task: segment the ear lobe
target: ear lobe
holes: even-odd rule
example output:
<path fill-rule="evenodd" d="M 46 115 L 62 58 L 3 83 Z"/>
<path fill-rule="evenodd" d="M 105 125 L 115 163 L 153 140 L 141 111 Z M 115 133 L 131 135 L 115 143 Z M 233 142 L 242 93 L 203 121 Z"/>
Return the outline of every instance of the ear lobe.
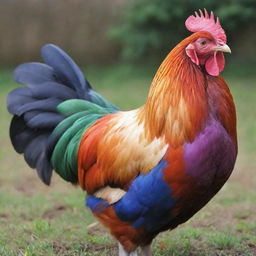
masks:
<path fill-rule="evenodd" d="M 199 65 L 199 62 L 195 48 L 193 44 L 189 44 L 186 48 L 185 50 L 187 55 L 190 57 L 191 61 L 197 65 Z"/>

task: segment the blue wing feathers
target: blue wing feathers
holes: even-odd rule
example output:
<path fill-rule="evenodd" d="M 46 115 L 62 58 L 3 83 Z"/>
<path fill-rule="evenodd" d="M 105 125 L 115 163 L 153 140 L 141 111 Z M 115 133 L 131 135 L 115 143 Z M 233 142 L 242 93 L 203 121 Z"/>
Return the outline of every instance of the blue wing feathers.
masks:
<path fill-rule="evenodd" d="M 115 205 L 115 209 L 117 214 L 121 220 L 128 221 L 132 221 L 135 228 L 144 227 L 149 231 L 153 232 L 155 227 L 159 228 L 159 226 L 163 225 L 162 221 L 166 222 L 166 218 L 161 218 L 162 215 L 166 215 L 171 209 L 174 205 L 177 199 L 172 197 L 172 191 L 168 184 L 164 181 L 163 174 L 163 170 L 166 165 L 167 167 L 167 163 L 163 160 L 146 175 L 140 174 L 134 181 L 128 191 L 120 201 Z"/>
<path fill-rule="evenodd" d="M 92 196 L 88 196 L 86 200 L 86 206 L 90 208 L 94 213 L 98 214 L 107 208 L 110 205 L 105 200 Z"/>
<path fill-rule="evenodd" d="M 172 196 L 172 191 L 168 184 L 164 181 L 163 174 L 163 170 L 168 165 L 166 161 L 163 160 L 146 175 L 141 174 L 133 181 L 127 192 L 122 199 L 113 205 L 113 206 L 118 217 L 123 221 L 127 221 L 131 222 L 134 228 L 138 228 L 143 227 L 150 232 L 154 232 L 167 224 L 172 218 L 170 212 L 178 199 Z M 86 204 L 93 212 L 96 208 L 98 213 L 109 206 L 106 201 L 92 196 L 88 196 Z M 97 206 L 101 204 L 101 208 Z"/>

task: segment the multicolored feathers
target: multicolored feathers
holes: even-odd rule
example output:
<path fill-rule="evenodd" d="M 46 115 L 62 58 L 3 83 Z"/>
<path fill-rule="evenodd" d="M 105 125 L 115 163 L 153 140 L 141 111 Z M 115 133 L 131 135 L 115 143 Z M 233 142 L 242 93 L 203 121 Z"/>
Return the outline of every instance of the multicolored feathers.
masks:
<path fill-rule="evenodd" d="M 162 139 L 156 138 L 152 140 L 148 140 L 145 135 L 145 129 L 140 123 L 138 116 L 139 111 L 135 110 L 136 111 L 119 112 L 106 116 L 94 123 L 84 134 L 80 144 L 78 155 L 78 163 L 79 183 L 89 194 L 93 194 L 99 189 L 109 184 L 114 187 L 118 187 L 126 190 L 129 186 L 134 178 L 141 173 L 147 173 L 158 164 L 166 152 L 167 146 Z"/>
<path fill-rule="evenodd" d="M 78 149 L 83 133 L 98 119 L 109 113 L 115 109 L 107 109 L 93 103 L 87 101 L 81 100 L 69 100 L 62 103 L 57 106 L 57 111 L 66 117 L 54 130 L 49 139 L 50 145 L 54 145 L 54 147 L 51 158 L 51 162 L 54 170 L 59 173 L 61 177 L 68 181 L 75 183 L 78 181 L 77 168 L 77 155 Z"/>
<path fill-rule="evenodd" d="M 13 90 L 8 97 L 8 110 L 14 115 L 10 129 L 10 136 L 14 147 L 18 153 L 23 153 L 26 161 L 32 168 L 36 168 L 40 178 L 49 185 L 53 168 L 64 179 L 73 183 L 77 183 L 88 193 L 86 204 L 97 218 L 104 224 L 123 246 L 126 252 L 132 252 L 139 246 L 148 246 L 159 232 L 173 228 L 186 221 L 205 205 L 220 189 L 231 174 L 235 163 L 237 151 L 236 122 L 235 106 L 226 82 L 219 75 L 225 65 L 223 52 L 230 52 L 224 31 L 221 27 L 219 21 L 215 21 L 213 13 L 201 12 L 189 17 L 186 22 L 187 28 L 194 33 L 178 44 L 167 56 L 155 74 L 146 104 L 137 109 L 129 111 L 120 111 L 93 90 L 78 67 L 69 56 L 56 46 L 46 45 L 42 50 L 42 55 L 46 64 L 38 63 L 23 64 L 16 69 L 14 75 L 15 81 L 28 86 Z"/>
<path fill-rule="evenodd" d="M 40 63 L 29 63 L 23 64 L 16 68 L 14 75 L 14 79 L 19 83 L 28 86 L 13 90 L 8 96 L 7 105 L 9 112 L 14 115 L 10 129 L 10 134 L 11 140 L 15 149 L 18 153 L 23 153 L 26 161 L 32 168 L 36 168 L 39 176 L 45 184 L 49 184 L 51 179 L 53 164 L 62 177 L 72 182 L 77 182 L 74 168 L 76 165 L 76 151 L 79 144 L 79 136 L 88 125 L 106 113 L 118 111 L 116 107 L 108 102 L 93 90 L 88 82 L 84 77 L 81 71 L 71 58 L 59 48 L 53 45 L 47 45 L 42 48 L 42 56 L 46 64 Z M 59 154 L 53 149 L 63 134 L 63 136 L 57 147 L 68 146 L 66 156 L 67 162 L 61 161 L 62 165 L 57 161 Z M 63 168 L 65 168 L 69 166 L 66 173 Z M 53 151 L 55 156 L 51 159 Z M 71 99 L 77 99 L 72 101 L 67 101 Z M 76 135 L 75 139 L 72 135 Z M 59 152 L 63 153 L 63 149 Z"/>

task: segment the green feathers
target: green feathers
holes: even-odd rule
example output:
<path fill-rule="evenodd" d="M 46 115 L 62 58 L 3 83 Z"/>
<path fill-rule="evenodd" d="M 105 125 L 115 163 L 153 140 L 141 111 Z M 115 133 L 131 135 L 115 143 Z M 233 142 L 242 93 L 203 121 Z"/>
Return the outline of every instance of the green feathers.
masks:
<path fill-rule="evenodd" d="M 68 100 L 62 103 L 57 106 L 57 111 L 61 114 L 67 117 L 56 127 L 51 136 L 54 138 L 58 138 L 57 144 L 55 146 L 52 154 L 51 161 L 53 167 L 58 174 L 64 179 L 73 183 L 77 183 L 77 153 L 81 138 L 83 134 L 96 120 L 109 113 L 116 112 L 116 108 L 112 105 L 106 103 L 104 104 L 101 103 L 104 107 L 95 104 L 88 101 L 76 99 L 71 99 L 73 100 Z"/>

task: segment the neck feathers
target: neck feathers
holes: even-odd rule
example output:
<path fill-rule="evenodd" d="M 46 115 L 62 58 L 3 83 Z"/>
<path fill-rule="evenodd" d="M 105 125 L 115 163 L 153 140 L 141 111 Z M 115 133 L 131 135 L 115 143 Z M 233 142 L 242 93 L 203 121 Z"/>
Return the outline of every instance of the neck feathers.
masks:
<path fill-rule="evenodd" d="M 147 132 L 147 136 L 151 139 L 158 137 L 163 137 L 167 143 L 170 142 L 174 145 L 180 145 L 186 141 L 191 143 L 198 131 L 202 129 L 207 117 L 206 80 L 200 68 L 191 63 L 185 53 L 185 46 L 191 41 L 191 37 L 189 37 L 176 46 L 168 55 L 159 68 L 154 78 L 151 86 L 146 104 L 141 109 L 141 114 L 139 118 L 143 121 Z"/>

